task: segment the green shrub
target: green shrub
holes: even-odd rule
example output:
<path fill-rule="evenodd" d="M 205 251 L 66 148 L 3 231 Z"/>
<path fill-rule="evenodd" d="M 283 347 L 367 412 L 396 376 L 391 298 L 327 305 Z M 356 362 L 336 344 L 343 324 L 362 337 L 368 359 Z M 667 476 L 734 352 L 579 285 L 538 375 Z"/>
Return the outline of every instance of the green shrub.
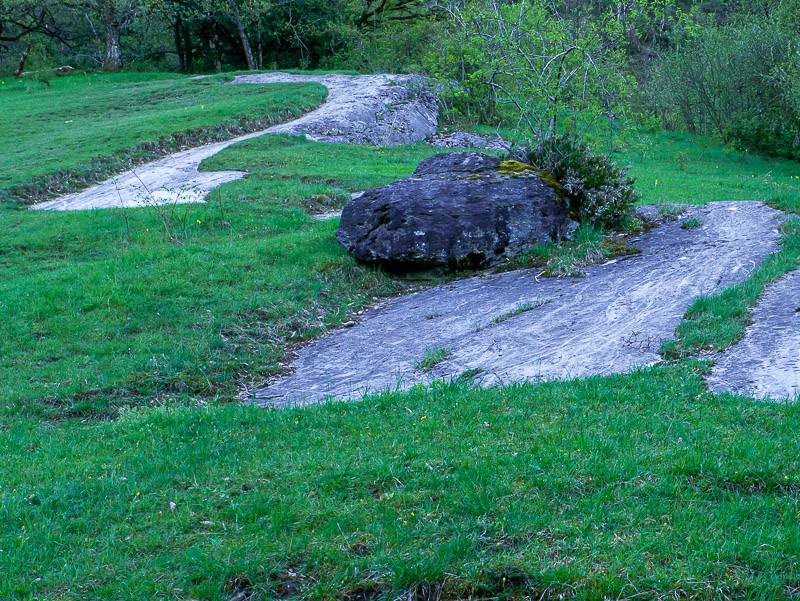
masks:
<path fill-rule="evenodd" d="M 426 55 L 439 34 L 439 23 L 432 19 L 421 19 L 399 22 L 391 21 L 367 29 L 342 28 L 343 47 L 332 56 L 321 60 L 320 66 L 328 68 L 343 69 L 353 69 L 363 73 L 378 72 L 401 73 L 418 73 L 427 70 L 424 64 Z"/>
<path fill-rule="evenodd" d="M 546 178 L 552 178 L 554 184 L 568 203 L 571 216 L 580 222 L 595 226 L 610 227 L 619 226 L 629 214 L 630 206 L 640 199 L 634 188 L 635 179 L 627 175 L 627 170 L 618 166 L 605 156 L 594 153 L 589 146 L 568 135 L 550 137 L 527 152 L 527 161 L 546 174 Z"/>
<path fill-rule="evenodd" d="M 751 19 L 722 27 L 708 26 L 697 31 L 685 44 L 655 61 L 650 71 L 647 92 L 653 108 L 665 127 L 716 136 L 727 144 L 756 150 L 777 156 L 800 158 L 800 99 L 796 83 L 800 65 L 796 36 L 774 20 Z"/>
<path fill-rule="evenodd" d="M 462 114 L 464 119 L 488 124 L 507 123 L 526 129 L 529 137 L 535 140 L 544 139 L 566 127 L 588 126 L 595 118 L 612 118 L 621 112 L 631 84 L 625 63 L 623 35 L 615 28 L 606 28 L 604 22 L 570 18 L 548 0 L 512 0 L 501 2 L 470 1 L 443 3 L 439 12 L 443 21 L 442 30 L 428 59 L 428 72 L 444 82 L 442 97 L 449 111 Z"/>

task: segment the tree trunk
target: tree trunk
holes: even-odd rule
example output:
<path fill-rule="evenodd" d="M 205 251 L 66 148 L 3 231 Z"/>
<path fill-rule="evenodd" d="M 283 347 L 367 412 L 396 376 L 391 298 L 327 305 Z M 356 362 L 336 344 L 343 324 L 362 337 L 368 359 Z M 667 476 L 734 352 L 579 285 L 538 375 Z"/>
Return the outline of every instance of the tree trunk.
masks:
<path fill-rule="evenodd" d="M 263 69 L 263 59 L 264 55 L 263 50 L 263 42 L 261 30 L 261 22 L 259 18 L 257 25 L 257 44 L 258 58 L 257 63 L 258 69 Z"/>
<path fill-rule="evenodd" d="M 121 45 L 120 41 L 121 27 L 113 12 L 113 7 L 108 6 L 104 18 L 106 30 L 106 50 L 103 69 L 106 71 L 113 72 L 121 70 L 123 66 Z"/>
<path fill-rule="evenodd" d="M 185 50 L 183 46 L 182 18 L 180 14 L 177 14 L 173 25 L 174 43 L 179 63 L 179 72 L 187 72 L 185 57 Z"/>
<path fill-rule="evenodd" d="M 222 72 L 222 49 L 218 31 L 215 27 L 212 39 L 212 50 L 214 65 L 215 72 Z"/>
<path fill-rule="evenodd" d="M 228 3 L 236 23 L 240 39 L 245 56 L 248 68 L 248 70 L 256 70 L 256 65 L 252 49 L 240 11 L 236 0 L 228 0 Z"/>
<path fill-rule="evenodd" d="M 25 70 L 25 66 L 31 49 L 31 45 L 29 42 L 25 47 L 20 57 L 18 68 L 15 73 L 15 77 L 19 78 L 23 76 Z"/>
<path fill-rule="evenodd" d="M 184 62 L 187 72 L 193 72 L 193 45 L 190 28 L 183 24 L 182 30 L 183 38 L 184 58 Z"/>

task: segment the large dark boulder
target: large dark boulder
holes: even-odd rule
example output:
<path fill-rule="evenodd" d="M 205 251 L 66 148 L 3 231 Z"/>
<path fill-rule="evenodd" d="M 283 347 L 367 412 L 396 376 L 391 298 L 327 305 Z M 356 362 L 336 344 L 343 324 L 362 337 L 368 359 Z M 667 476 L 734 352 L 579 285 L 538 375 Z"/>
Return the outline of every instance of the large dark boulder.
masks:
<path fill-rule="evenodd" d="M 487 267 L 528 249 L 534 244 L 566 238 L 572 226 L 566 205 L 529 165 L 475 153 L 449 153 L 431 157 L 420 164 L 412 177 L 383 187 L 370 190 L 345 206 L 337 238 L 355 258 L 364 262 L 381 265 L 390 270 L 410 270 L 443 267 L 454 269 Z"/>

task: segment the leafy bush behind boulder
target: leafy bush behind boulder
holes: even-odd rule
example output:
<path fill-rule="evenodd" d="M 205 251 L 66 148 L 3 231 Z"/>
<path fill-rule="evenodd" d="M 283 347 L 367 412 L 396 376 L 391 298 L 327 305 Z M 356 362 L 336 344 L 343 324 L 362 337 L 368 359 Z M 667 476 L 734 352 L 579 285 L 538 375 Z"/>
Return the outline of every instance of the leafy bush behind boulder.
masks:
<path fill-rule="evenodd" d="M 549 179 L 568 203 L 571 216 L 580 222 L 603 227 L 617 227 L 627 218 L 631 205 L 640 199 L 634 187 L 635 179 L 627 175 L 627 169 L 618 166 L 606 156 L 594 153 L 589 146 L 568 135 L 550 137 L 527 151 L 527 161 L 545 174 L 545 180 Z"/>
<path fill-rule="evenodd" d="M 784 27 L 773 19 L 752 18 L 729 25 L 699 29 L 685 44 L 665 54 L 652 64 L 646 89 L 653 110 L 667 129 L 682 129 L 705 135 L 714 135 L 727 144 L 796 159 L 800 158 L 800 90 L 797 86 L 797 77 L 800 72 L 800 51 L 796 32 Z"/>
<path fill-rule="evenodd" d="M 625 65 L 624 38 L 618 29 L 590 19 L 571 19 L 549 0 L 472 1 L 438 2 L 438 13 L 443 19 L 436 48 L 427 61 L 428 73 L 443 81 L 444 93 L 440 95 L 448 109 L 447 117 L 458 119 L 459 112 L 467 122 L 476 121 L 489 124 L 512 123 L 524 129 L 536 140 L 544 140 L 567 126 L 587 128 L 597 118 L 613 118 L 622 113 L 632 80 Z"/>

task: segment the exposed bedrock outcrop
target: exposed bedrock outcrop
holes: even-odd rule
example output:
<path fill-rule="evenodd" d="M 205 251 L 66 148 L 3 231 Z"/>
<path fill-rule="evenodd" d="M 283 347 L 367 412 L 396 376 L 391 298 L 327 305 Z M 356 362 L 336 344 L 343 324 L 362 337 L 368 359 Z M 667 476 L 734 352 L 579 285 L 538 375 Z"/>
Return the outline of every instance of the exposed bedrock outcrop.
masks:
<path fill-rule="evenodd" d="M 457 131 L 455 132 L 441 133 L 437 133 L 429 137 L 427 141 L 430 145 L 445 148 L 459 148 L 482 149 L 498 151 L 507 151 L 514 147 L 512 143 L 505 140 L 499 136 L 485 136 L 469 132 Z"/>
<path fill-rule="evenodd" d="M 419 75 L 318 75 L 277 73 L 239 75 L 233 83 L 290 83 L 316 81 L 328 89 L 327 101 L 317 109 L 293 121 L 270 128 L 271 133 L 284 133 L 305 135 L 308 139 L 331 143 L 366 144 L 378 146 L 393 146 L 416 143 L 435 133 L 438 125 L 438 102 L 427 79 Z"/>
<path fill-rule="evenodd" d="M 360 261 L 380 265 L 391 270 L 407 270 L 437 268 L 481 268 L 493 265 L 530 248 L 532 244 L 552 241 L 566 237 L 572 225 L 566 206 L 553 189 L 544 183 L 536 171 L 521 164 L 477 153 L 452 153 L 434 156 L 422 162 L 410 178 L 368 191 L 345 206 L 337 238 Z"/>
<path fill-rule="evenodd" d="M 298 350 L 287 375 L 247 394 L 260 404 L 276 407 L 319 402 L 328 398 L 357 399 L 365 393 L 398 389 L 475 374 L 482 385 L 579 377 L 624 372 L 660 361 L 659 348 L 674 332 L 694 298 L 715 294 L 748 278 L 768 254 L 778 249 L 783 214 L 759 202 L 721 202 L 699 207 L 687 207 L 685 217 L 701 221 L 701 227 L 684 229 L 678 220 L 667 221 L 632 240 L 642 252 L 586 268 L 586 277 L 561 279 L 540 277 L 536 270 L 523 270 L 463 279 L 395 299 L 364 314 L 357 324 L 334 332 Z M 418 363 L 432 349 L 447 349 L 449 355 L 429 371 L 419 370 Z M 790 329 L 781 340 L 791 342 Z"/>
<path fill-rule="evenodd" d="M 330 74 L 326 75 L 276 73 L 237 75 L 233 84 L 259 84 L 316 82 L 328 88 L 328 97 L 318 108 L 292 121 L 223 141 L 172 154 L 122 173 L 82 191 L 35 205 L 36 210 L 78 210 L 140 207 L 169 204 L 204 202 L 206 195 L 219 185 L 242 178 L 247 174 L 240 171 L 207 172 L 199 170 L 200 163 L 231 145 L 266 134 L 302 135 L 312 140 L 331 143 L 370 144 L 380 146 L 393 146 L 418 142 L 430 136 L 437 130 L 438 109 L 435 95 L 428 90 L 425 78 L 413 75 L 371 75 L 361 76 Z M 236 86 L 230 86 L 230 94 L 236 94 Z"/>
<path fill-rule="evenodd" d="M 728 392 L 760 398 L 764 397 L 776 400 L 789 400 L 800 398 L 800 271 L 795 271 L 768 286 L 752 316 L 753 323 L 747 330 L 742 340 L 716 358 L 716 364 L 708 379 L 710 388 L 717 392 Z"/>

